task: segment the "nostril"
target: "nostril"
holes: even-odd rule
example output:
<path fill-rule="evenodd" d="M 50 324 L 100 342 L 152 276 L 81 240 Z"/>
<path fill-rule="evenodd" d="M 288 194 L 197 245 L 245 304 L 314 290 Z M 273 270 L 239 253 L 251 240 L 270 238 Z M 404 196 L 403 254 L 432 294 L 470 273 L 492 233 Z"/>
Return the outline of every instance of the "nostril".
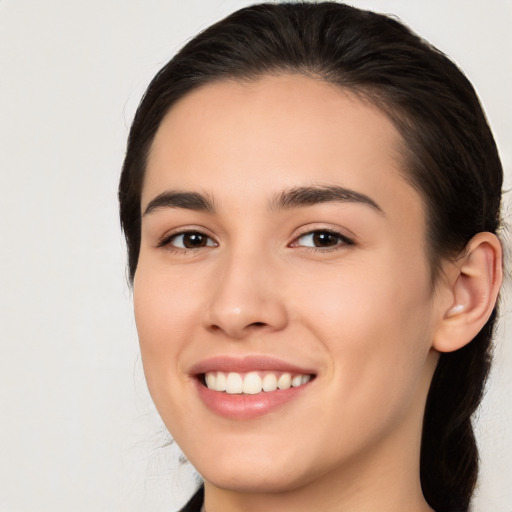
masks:
<path fill-rule="evenodd" d="M 261 327 L 265 326 L 265 323 L 261 322 L 256 322 L 252 323 L 248 326 Z"/>

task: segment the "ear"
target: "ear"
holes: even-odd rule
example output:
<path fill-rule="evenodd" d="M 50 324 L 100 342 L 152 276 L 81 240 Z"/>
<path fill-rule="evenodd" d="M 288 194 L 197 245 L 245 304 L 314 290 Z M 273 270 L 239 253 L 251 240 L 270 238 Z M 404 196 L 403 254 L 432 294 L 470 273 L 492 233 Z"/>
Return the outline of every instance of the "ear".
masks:
<path fill-rule="evenodd" d="M 502 250 L 500 241 L 493 233 L 483 232 L 478 234 L 470 240 L 462 257 L 455 262 L 449 264 L 442 283 L 439 297 L 440 303 L 439 319 L 433 342 L 433 348 L 441 352 L 449 352 L 454 351 L 468 344 L 478 333 L 483 327 L 489 318 L 495 306 L 502 280 Z"/>

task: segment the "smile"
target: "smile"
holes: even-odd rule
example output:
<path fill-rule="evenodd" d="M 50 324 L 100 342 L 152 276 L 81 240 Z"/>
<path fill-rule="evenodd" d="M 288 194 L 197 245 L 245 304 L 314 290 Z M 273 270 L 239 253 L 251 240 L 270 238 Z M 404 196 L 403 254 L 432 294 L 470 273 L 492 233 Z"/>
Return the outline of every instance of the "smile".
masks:
<path fill-rule="evenodd" d="M 309 382 L 312 376 L 308 374 L 293 374 L 289 372 L 273 372 L 269 371 L 263 372 L 252 371 L 247 373 L 212 371 L 204 374 L 204 383 L 208 389 L 229 394 L 243 394 L 252 395 L 290 389 L 292 387 L 299 387 Z"/>
<path fill-rule="evenodd" d="M 212 412 L 227 419 L 238 420 L 248 420 L 276 412 L 282 408 L 292 406 L 317 380 L 318 373 L 315 369 L 305 365 L 297 366 L 286 361 L 268 356 L 253 355 L 240 358 L 229 356 L 213 357 L 195 364 L 189 370 L 196 393 L 202 403 Z"/>

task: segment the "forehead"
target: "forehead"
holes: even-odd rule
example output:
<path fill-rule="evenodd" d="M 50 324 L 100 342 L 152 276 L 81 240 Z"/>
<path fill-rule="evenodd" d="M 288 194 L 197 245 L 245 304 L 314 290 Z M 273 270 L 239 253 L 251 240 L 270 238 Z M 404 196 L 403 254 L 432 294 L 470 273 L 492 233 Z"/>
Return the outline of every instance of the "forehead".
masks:
<path fill-rule="evenodd" d="M 338 86 L 302 75 L 287 74 L 267 77 L 251 82 L 223 81 L 210 84 L 191 92 L 174 105 L 163 121 L 155 137 L 149 156 L 141 206 L 166 189 L 199 190 L 219 198 L 236 195 L 252 202 L 286 188 L 322 184 L 343 186 L 407 209 L 422 211 L 421 199 L 403 177 L 400 135 L 390 120 L 373 104 Z"/>

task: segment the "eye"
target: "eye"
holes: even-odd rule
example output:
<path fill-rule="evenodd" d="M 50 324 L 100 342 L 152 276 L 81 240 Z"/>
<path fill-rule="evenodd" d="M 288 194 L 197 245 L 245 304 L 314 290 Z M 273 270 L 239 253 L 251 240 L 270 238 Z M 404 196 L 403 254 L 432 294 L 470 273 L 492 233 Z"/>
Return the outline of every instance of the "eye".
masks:
<path fill-rule="evenodd" d="M 293 247 L 305 247 L 317 249 L 330 249 L 346 245 L 353 245 L 354 242 L 340 233 L 330 230 L 316 230 L 304 234 L 295 239 L 295 241 L 290 245 Z"/>
<path fill-rule="evenodd" d="M 174 234 L 165 238 L 160 242 L 159 247 L 167 246 L 167 247 L 185 250 L 196 249 L 207 247 L 213 247 L 217 246 L 216 242 L 209 236 L 199 231 L 188 231 L 186 232 Z"/>

